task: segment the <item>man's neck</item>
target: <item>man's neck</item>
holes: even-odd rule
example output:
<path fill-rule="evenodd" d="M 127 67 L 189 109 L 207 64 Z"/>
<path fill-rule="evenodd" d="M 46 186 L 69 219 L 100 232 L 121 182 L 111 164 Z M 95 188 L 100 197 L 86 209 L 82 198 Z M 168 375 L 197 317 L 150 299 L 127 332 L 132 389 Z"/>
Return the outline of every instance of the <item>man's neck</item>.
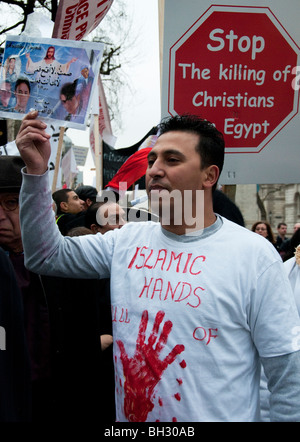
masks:
<path fill-rule="evenodd" d="M 190 224 L 188 225 L 184 223 L 177 225 L 176 224 L 171 222 L 164 224 L 163 220 L 159 220 L 163 228 L 169 232 L 178 235 L 185 235 L 194 232 L 199 231 L 210 226 L 215 223 L 216 219 L 216 215 L 212 212 L 210 213 L 205 215 L 203 219 L 194 221 L 194 224 Z"/>

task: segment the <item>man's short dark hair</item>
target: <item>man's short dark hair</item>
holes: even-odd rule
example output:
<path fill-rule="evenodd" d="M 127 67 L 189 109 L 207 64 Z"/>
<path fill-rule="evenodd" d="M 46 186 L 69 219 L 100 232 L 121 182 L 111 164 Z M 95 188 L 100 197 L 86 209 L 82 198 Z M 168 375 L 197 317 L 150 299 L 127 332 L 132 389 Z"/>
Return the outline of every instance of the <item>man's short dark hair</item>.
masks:
<path fill-rule="evenodd" d="M 287 228 L 287 224 L 283 222 L 281 222 L 277 225 L 277 229 L 278 229 L 282 226 L 286 226 Z"/>
<path fill-rule="evenodd" d="M 85 227 L 89 229 L 90 229 L 92 224 L 95 224 L 100 226 L 97 221 L 97 212 L 100 207 L 105 203 L 101 202 L 95 202 L 95 203 L 88 207 L 88 208 L 85 215 Z"/>
<path fill-rule="evenodd" d="M 59 214 L 64 213 L 61 211 L 60 204 L 63 202 L 68 202 L 68 193 L 72 191 L 72 189 L 66 188 L 65 189 L 61 189 L 56 191 L 52 194 L 52 198 L 56 205 L 57 209 L 57 214 Z"/>
<path fill-rule="evenodd" d="M 29 94 L 31 90 L 30 81 L 25 78 L 20 77 L 19 80 L 18 78 L 15 84 L 14 90 L 16 91 L 19 85 L 23 83 L 27 85 L 29 92 Z"/>
<path fill-rule="evenodd" d="M 215 125 L 210 122 L 195 115 L 186 114 L 182 115 L 178 115 L 164 119 L 158 127 L 159 131 L 159 135 L 172 131 L 180 131 L 198 134 L 200 139 L 196 149 L 200 155 L 202 168 L 205 168 L 211 165 L 215 165 L 219 167 L 220 175 L 223 168 L 225 149 L 225 144 L 223 134 L 216 129 Z M 214 187 L 215 190 L 216 185 Z"/>
<path fill-rule="evenodd" d="M 89 228 L 90 229 L 92 224 L 95 224 L 101 227 L 103 227 L 104 226 L 100 225 L 97 219 L 97 215 L 98 209 L 102 206 L 106 204 L 113 203 L 117 203 L 114 199 L 110 197 L 110 192 L 105 190 L 105 194 L 107 192 L 108 196 L 107 197 L 105 196 L 102 201 L 97 201 L 87 208 L 85 215 L 85 227 Z"/>

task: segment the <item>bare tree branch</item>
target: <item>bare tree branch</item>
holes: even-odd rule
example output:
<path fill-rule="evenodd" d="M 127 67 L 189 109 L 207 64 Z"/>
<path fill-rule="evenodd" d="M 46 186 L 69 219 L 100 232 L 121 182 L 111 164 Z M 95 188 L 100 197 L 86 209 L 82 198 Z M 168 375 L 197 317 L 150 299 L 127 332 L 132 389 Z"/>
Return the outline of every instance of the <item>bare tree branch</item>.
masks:
<path fill-rule="evenodd" d="M 24 11 L 26 6 L 25 2 L 17 0 L 1 0 L 2 3 L 5 3 L 11 5 L 15 5 L 23 9 Z"/>
<path fill-rule="evenodd" d="M 23 24 L 24 24 L 24 23 L 23 19 L 22 21 L 20 21 L 16 23 L 10 27 L 3 29 L 5 30 L 0 30 L 0 35 L 2 35 L 14 29 Z"/>
<path fill-rule="evenodd" d="M 260 219 L 263 221 L 267 219 L 267 215 L 266 210 L 264 204 L 264 203 L 260 197 L 259 192 L 256 193 L 257 200 L 257 204 L 259 208 L 261 214 Z"/>

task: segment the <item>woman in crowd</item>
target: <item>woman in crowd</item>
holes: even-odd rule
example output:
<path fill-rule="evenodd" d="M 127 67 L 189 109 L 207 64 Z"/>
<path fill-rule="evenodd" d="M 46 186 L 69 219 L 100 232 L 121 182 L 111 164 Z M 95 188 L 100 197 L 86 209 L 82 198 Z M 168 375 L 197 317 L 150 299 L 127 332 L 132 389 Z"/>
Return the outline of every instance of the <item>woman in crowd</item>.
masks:
<path fill-rule="evenodd" d="M 254 232 L 259 234 L 267 239 L 274 245 L 275 245 L 275 238 L 271 227 L 269 223 L 265 221 L 256 221 L 258 222 L 254 223 L 251 229 Z"/>

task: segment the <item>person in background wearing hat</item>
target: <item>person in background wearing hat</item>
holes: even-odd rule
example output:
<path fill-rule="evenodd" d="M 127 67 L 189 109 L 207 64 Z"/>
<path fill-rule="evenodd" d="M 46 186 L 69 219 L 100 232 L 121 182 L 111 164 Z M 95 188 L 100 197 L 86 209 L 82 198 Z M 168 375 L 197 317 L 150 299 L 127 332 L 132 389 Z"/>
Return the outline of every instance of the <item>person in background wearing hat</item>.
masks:
<path fill-rule="evenodd" d="M 78 194 L 71 189 L 65 188 L 67 189 L 61 189 L 56 191 L 52 194 L 52 198 L 56 206 L 56 224 L 58 225 L 60 232 L 64 235 L 66 235 L 68 231 L 75 227 L 84 226 L 85 218 L 84 205 L 84 201 L 79 198 Z"/>
<path fill-rule="evenodd" d="M 0 245 L 5 251 L 11 262 L 14 269 L 16 281 L 22 296 L 25 330 L 31 365 L 32 405 L 32 421 L 39 421 L 51 416 L 51 384 L 49 320 L 44 291 L 39 275 L 25 269 L 22 239 L 19 220 L 19 194 L 22 180 L 21 169 L 25 166 L 20 156 L 0 156 Z"/>
<path fill-rule="evenodd" d="M 92 204 L 96 202 L 97 193 L 98 193 L 96 188 L 92 186 L 85 185 L 81 185 L 75 189 L 76 193 L 81 200 L 84 201 L 84 210 L 87 210 Z"/>

